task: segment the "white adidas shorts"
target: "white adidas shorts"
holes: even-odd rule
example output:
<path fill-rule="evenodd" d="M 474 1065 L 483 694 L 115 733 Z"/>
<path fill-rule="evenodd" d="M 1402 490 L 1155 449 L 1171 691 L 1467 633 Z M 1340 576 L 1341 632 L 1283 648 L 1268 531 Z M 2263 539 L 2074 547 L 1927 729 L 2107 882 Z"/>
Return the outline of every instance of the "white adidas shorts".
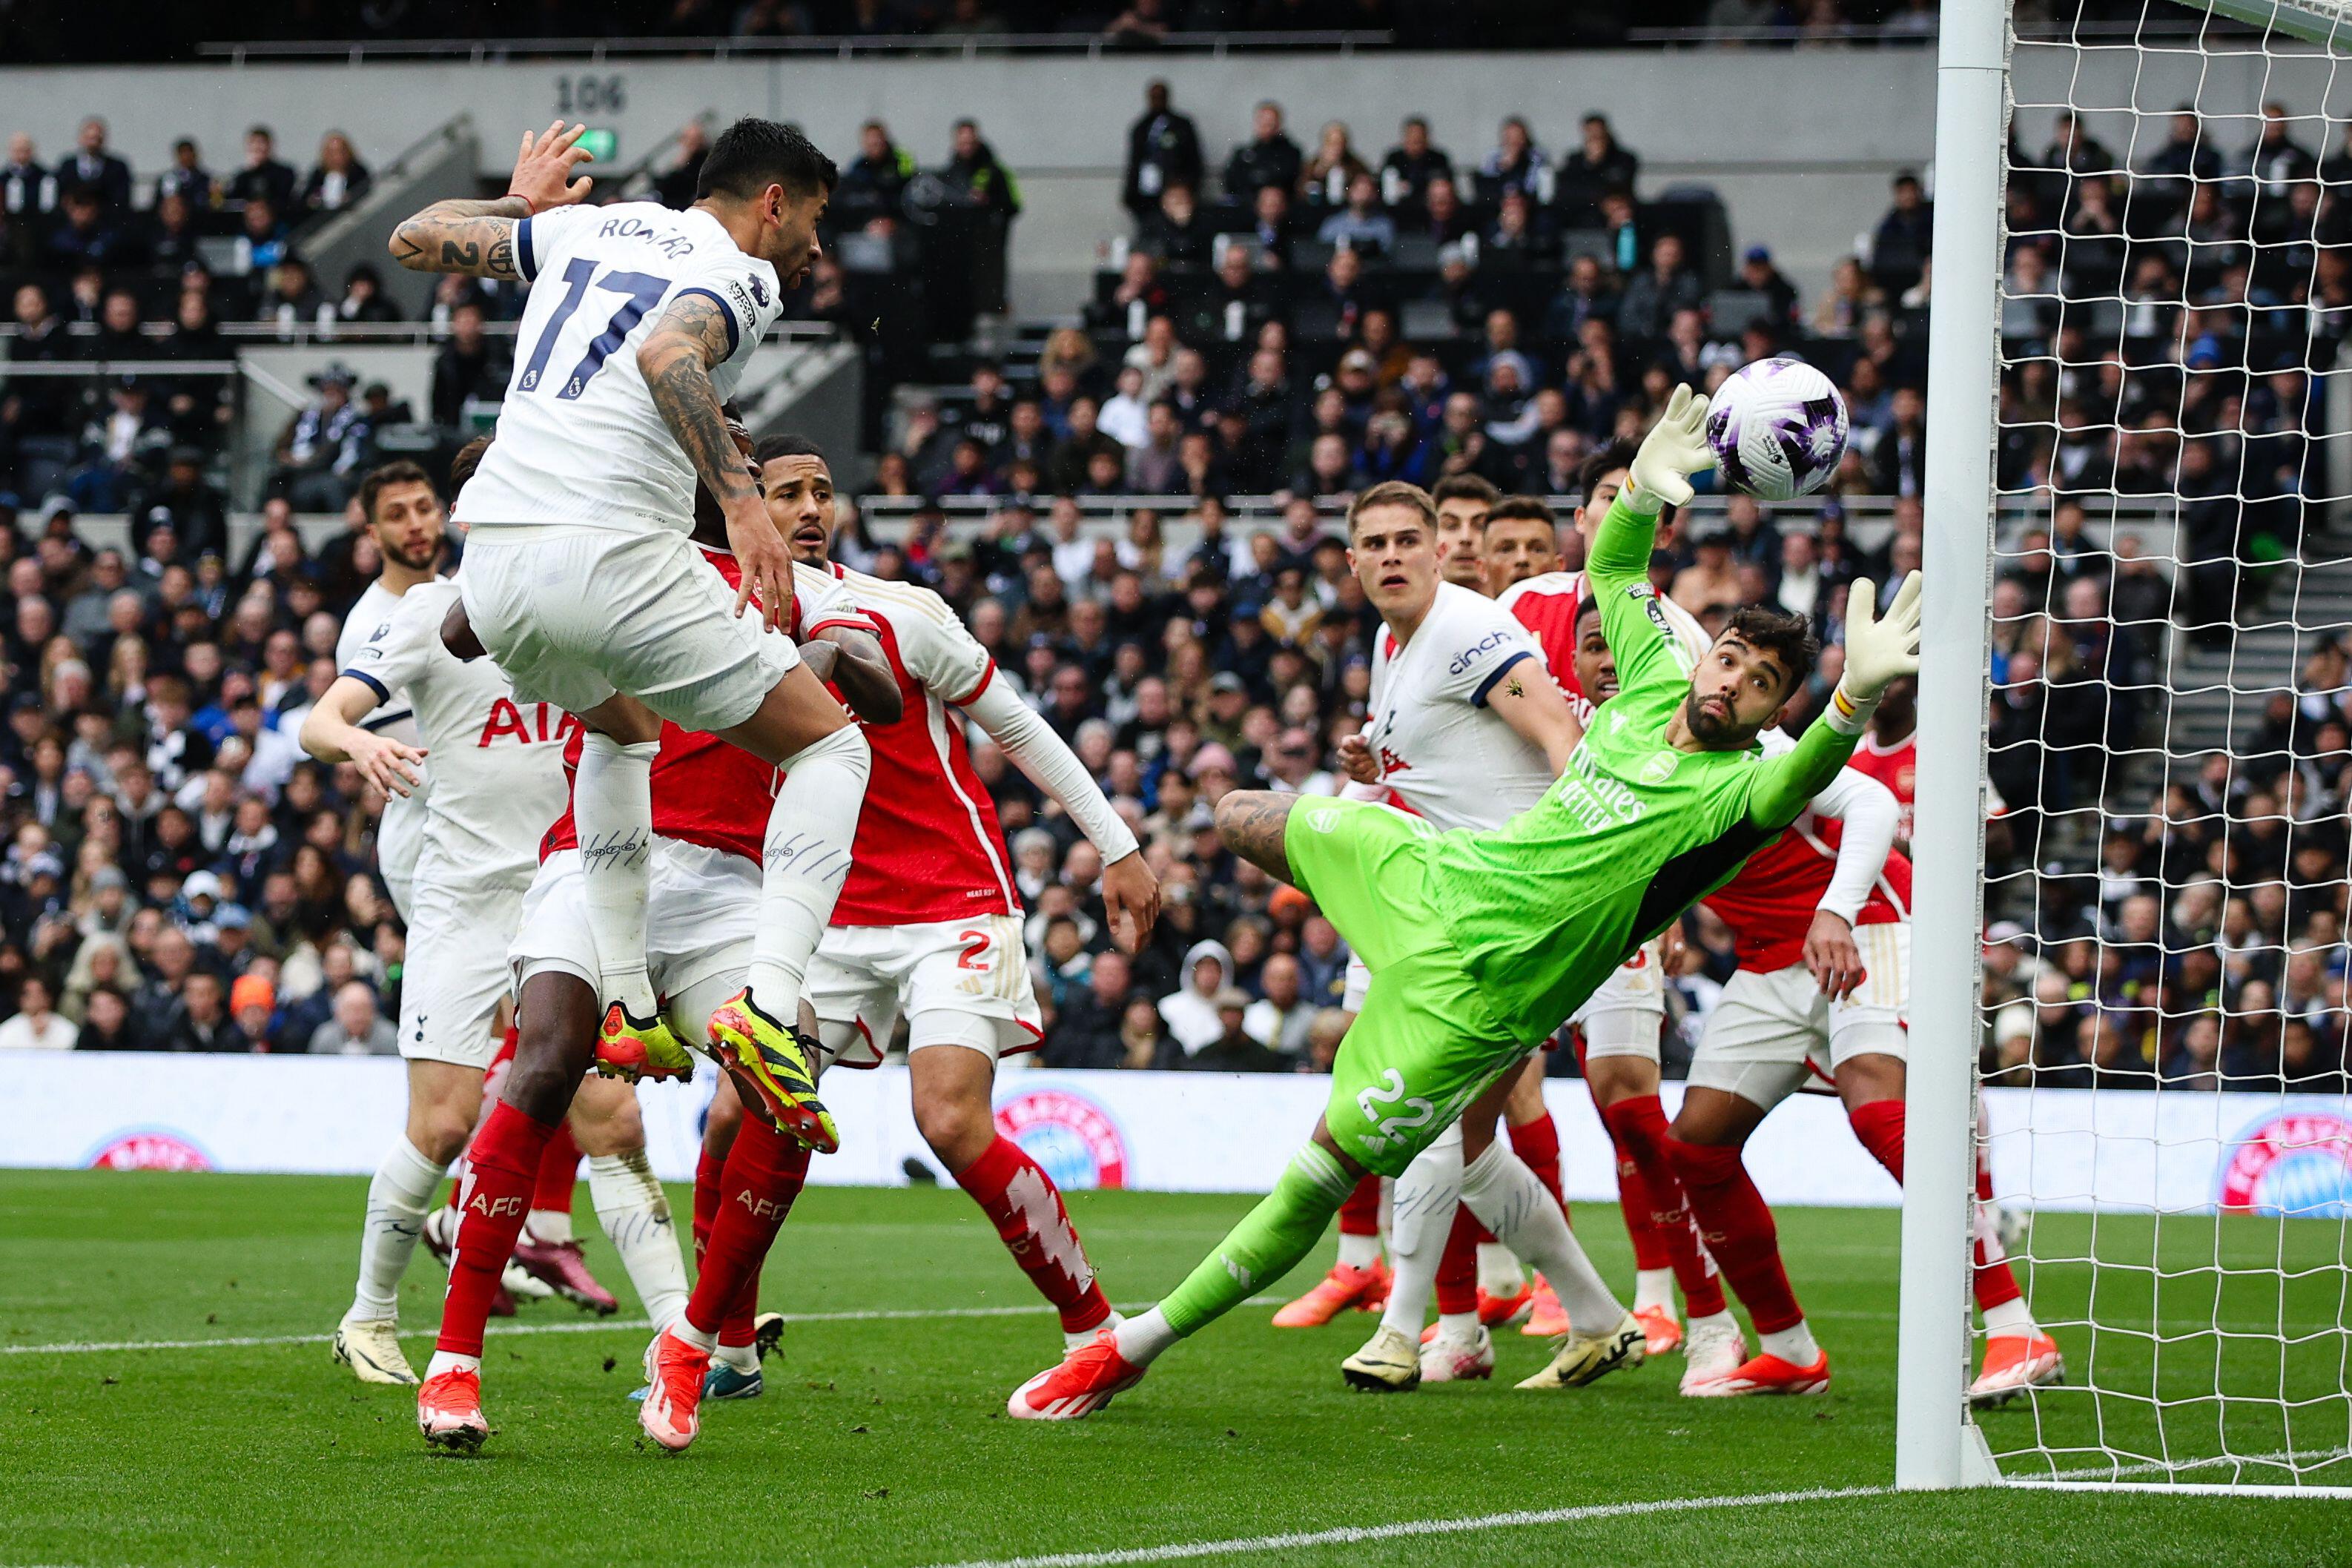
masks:
<path fill-rule="evenodd" d="M 412 927 L 415 925 L 414 887 L 417 864 L 423 850 L 425 825 L 430 811 L 420 797 L 392 795 L 387 797 L 378 829 L 376 848 L 379 871 L 402 925 Z"/>
<path fill-rule="evenodd" d="M 1614 1056 L 1638 1057 L 1658 1063 L 1665 1013 L 1662 944 L 1654 938 L 1615 971 L 1567 1021 L 1583 1034 L 1584 1060 Z"/>
<path fill-rule="evenodd" d="M 675 999 L 713 976 L 747 976 L 761 886 L 761 868 L 742 856 L 656 835 L 648 876 L 646 970 L 657 994 Z M 532 976 L 547 971 L 572 975 L 604 997 L 598 947 L 588 917 L 580 852 L 568 849 L 544 860 L 523 899 L 520 925 L 506 953 L 518 993 Z"/>
<path fill-rule="evenodd" d="M 1851 997 L 1832 1002 L 1824 997 L 1802 963 L 1768 973 L 1741 970 L 1727 983 L 1709 1019 L 1688 1071 L 1688 1082 L 1735 1093 L 1768 1110 L 1798 1088 L 1811 1071 L 1827 1075 L 1853 1056 L 1874 1052 L 1906 1061 L 1910 926 L 1901 921 L 1859 925 L 1853 931 L 1867 976 Z"/>
<path fill-rule="evenodd" d="M 544 700 L 572 713 L 586 713 L 620 690 L 688 730 L 719 731 L 744 722 L 800 659 L 791 637 L 766 629 L 755 612 L 733 613 L 734 593 L 686 535 L 667 528 L 631 532 L 593 528 L 476 526 L 457 580 L 474 632 L 515 685 L 519 701 Z"/>
<path fill-rule="evenodd" d="M 839 1039 L 842 1025 L 855 1029 L 855 1037 L 835 1059 L 840 1066 L 876 1066 L 888 1049 L 901 1011 L 909 1020 L 909 1051 L 946 1044 L 967 1046 L 996 1059 L 1034 1050 L 1043 1040 L 1042 1015 L 1034 992 L 1021 919 L 1016 915 L 985 915 L 959 920 L 894 926 L 833 926 L 826 931 L 807 973 L 806 995 L 831 1039 Z"/>
<path fill-rule="evenodd" d="M 501 1042 L 496 1026 L 499 1005 L 509 996 L 513 981 L 504 956 L 520 919 L 525 895 L 520 884 L 463 879 L 440 873 L 439 858 L 428 852 L 419 859 L 410 895 L 415 915 L 409 922 L 398 1023 L 400 1055 L 410 1060 L 435 1061 L 486 1071 Z"/>

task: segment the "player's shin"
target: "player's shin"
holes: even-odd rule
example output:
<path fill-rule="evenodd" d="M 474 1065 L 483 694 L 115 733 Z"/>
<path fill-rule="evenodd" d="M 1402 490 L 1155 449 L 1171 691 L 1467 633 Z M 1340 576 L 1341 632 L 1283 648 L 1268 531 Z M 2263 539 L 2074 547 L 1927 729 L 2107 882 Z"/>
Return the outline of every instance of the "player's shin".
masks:
<path fill-rule="evenodd" d="M 955 1179 L 988 1217 L 1013 1258 L 1042 1296 L 1056 1309 L 1065 1335 L 1090 1334 L 1112 1314 L 1060 1194 L 1046 1172 L 1014 1142 L 999 1134 Z"/>
<path fill-rule="evenodd" d="M 806 967 L 829 920 L 845 876 L 870 771 L 870 753 L 863 733 L 853 726 L 833 731 L 786 760 L 784 777 L 772 804 L 765 834 L 762 891 L 750 976 L 750 991 L 754 1003 L 772 1019 L 792 1020 L 801 999 Z"/>
<path fill-rule="evenodd" d="M 1462 1200 L 1502 1243 L 1542 1271 L 1556 1291 L 1576 1331 L 1588 1334 L 1606 1330 L 1625 1313 L 1576 1240 L 1559 1205 L 1526 1164 L 1499 1139 L 1464 1170 Z"/>
<path fill-rule="evenodd" d="M 1394 1182 L 1391 1218 L 1391 1280 L 1381 1326 L 1419 1342 L 1429 1298 L 1454 1218 L 1462 1186 L 1463 1151 L 1458 1122 L 1414 1160 Z M 1475 1308 L 1464 1336 L 1475 1330 Z"/>
<path fill-rule="evenodd" d="M 424 1155 L 403 1135 L 385 1155 L 369 1186 L 357 1287 L 352 1311 L 357 1317 L 372 1320 L 396 1319 L 398 1287 L 421 1234 L 424 1220 L 445 1167 Z"/>
<path fill-rule="evenodd" d="M 624 744 L 598 731 L 585 736 L 573 789 L 573 811 L 581 849 L 588 923 L 595 939 L 605 992 L 599 1002 L 618 1000 L 632 1020 L 649 1023 L 657 1014 L 656 996 L 646 968 L 646 906 L 652 831 L 649 773 L 659 742 Z"/>
<path fill-rule="evenodd" d="M 684 1308 L 688 1292 L 670 1207 L 644 1148 L 630 1153 L 593 1156 L 587 1164 L 591 1197 L 602 1228 L 620 1257 L 650 1321 L 658 1327 L 671 1322 Z"/>
<path fill-rule="evenodd" d="M 1669 1135 L 1667 1147 L 1708 1249 L 1747 1309 L 1766 1351 L 1801 1366 L 1811 1363 L 1818 1354 L 1786 1274 L 1777 1243 L 1777 1228 L 1771 1212 L 1745 1169 L 1739 1145 L 1695 1145 Z"/>
<path fill-rule="evenodd" d="M 1147 1328 L 1131 1334 L 1128 1331 L 1146 1320 L 1131 1320 L 1119 1328 L 1118 1353 L 1129 1363 L 1140 1366 L 1178 1338 L 1187 1337 L 1286 1274 L 1314 1247 L 1356 1181 L 1332 1152 L 1311 1142 L 1296 1153 L 1270 1194 L 1245 1217 L 1178 1288 L 1144 1316 L 1164 1324 L 1164 1336 Z"/>
<path fill-rule="evenodd" d="M 721 1177 L 720 1201 L 703 1255 L 702 1267 L 681 1319 L 671 1331 L 707 1350 L 712 1347 L 749 1281 L 754 1279 L 805 1180 L 812 1152 L 756 1118 L 746 1118 L 728 1155 Z"/>
<path fill-rule="evenodd" d="M 522 1227 L 542 1154 L 554 1131 L 502 1100 L 496 1103 L 471 1145 L 468 1167 L 458 1195 L 460 1221 L 438 1339 L 428 1378 L 458 1365 L 477 1366 L 481 1352 L 485 1322 L 502 1273 Z"/>
<path fill-rule="evenodd" d="M 1726 1310 L 1721 1282 L 1699 1242 L 1675 1164 L 1667 1150 L 1668 1124 L 1659 1098 L 1654 1093 L 1614 1101 L 1601 1111 L 1603 1119 L 1622 1157 L 1637 1168 L 1640 1180 L 1624 1190 L 1637 1190 L 1649 1206 L 1642 1217 L 1682 1288 L 1688 1317 L 1706 1318 Z"/>

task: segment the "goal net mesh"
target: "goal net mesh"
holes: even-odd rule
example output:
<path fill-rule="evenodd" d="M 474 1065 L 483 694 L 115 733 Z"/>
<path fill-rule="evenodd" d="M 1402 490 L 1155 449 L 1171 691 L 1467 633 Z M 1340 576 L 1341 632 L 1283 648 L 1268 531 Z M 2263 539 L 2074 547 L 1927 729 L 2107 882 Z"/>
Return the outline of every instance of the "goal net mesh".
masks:
<path fill-rule="evenodd" d="M 2333 5 L 2270 9 L 2232 0 L 2227 19 L 2164 0 L 2134 6 L 2086 0 L 2080 11 L 2024 7 L 2012 15 L 2000 337 L 1988 779 L 2005 810 L 1989 828 L 1979 1140 L 1999 1195 L 1979 1229 L 2001 1231 L 2035 1319 L 2063 1350 L 2066 1379 L 1975 1416 L 2008 1478 L 2347 1486 L 2352 1110 L 2346 1100 L 2345 904 L 2352 701 L 2344 651 L 2352 612 L 2352 375 L 2338 369 L 2352 316 L 2352 26 Z"/>

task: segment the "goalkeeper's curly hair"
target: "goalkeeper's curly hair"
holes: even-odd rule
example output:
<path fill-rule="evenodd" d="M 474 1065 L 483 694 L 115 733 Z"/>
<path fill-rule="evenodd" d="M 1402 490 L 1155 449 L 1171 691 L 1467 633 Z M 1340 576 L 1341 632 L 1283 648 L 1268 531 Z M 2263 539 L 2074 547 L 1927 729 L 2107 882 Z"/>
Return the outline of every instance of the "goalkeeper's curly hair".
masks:
<path fill-rule="evenodd" d="M 1725 627 L 1725 634 L 1736 637 L 1751 649 L 1772 655 L 1790 674 L 1782 698 L 1792 696 L 1811 677 L 1820 656 L 1820 645 L 1807 618 L 1760 605 L 1747 605 L 1734 611 Z"/>

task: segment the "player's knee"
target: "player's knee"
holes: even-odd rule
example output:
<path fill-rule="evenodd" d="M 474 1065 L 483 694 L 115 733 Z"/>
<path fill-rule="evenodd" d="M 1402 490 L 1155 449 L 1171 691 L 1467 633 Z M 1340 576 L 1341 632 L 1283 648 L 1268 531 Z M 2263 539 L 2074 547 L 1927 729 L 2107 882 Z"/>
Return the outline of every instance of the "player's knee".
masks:
<path fill-rule="evenodd" d="M 593 1157 L 631 1154 L 644 1147 L 645 1139 L 642 1113 L 633 1090 L 619 1082 L 597 1080 L 584 1082 L 569 1113 L 574 1138 L 583 1153 Z"/>
<path fill-rule="evenodd" d="M 1833 1076 L 1841 1097 L 1849 1112 L 1861 1105 L 1878 1101 L 1903 1101 L 1906 1092 L 1906 1063 L 1900 1057 L 1884 1052 L 1865 1051 L 1852 1056 L 1836 1067 Z"/>
<path fill-rule="evenodd" d="M 784 767 L 788 771 L 806 768 L 810 764 L 822 761 L 846 768 L 864 777 L 871 772 L 871 749 L 863 729 L 836 711 L 835 716 L 841 719 L 840 726 L 818 737 L 785 760 Z"/>
<path fill-rule="evenodd" d="M 463 1151 L 473 1127 L 473 1118 L 466 1110 L 454 1103 L 413 1106 L 407 1133 L 414 1147 L 429 1161 L 445 1166 L 454 1161 Z"/>
<path fill-rule="evenodd" d="M 569 1110 L 573 1092 L 587 1064 L 562 1040 L 539 1034 L 525 1027 L 515 1060 L 507 1071 L 502 1098 L 532 1119 L 550 1124 L 563 1120 Z"/>
<path fill-rule="evenodd" d="M 741 1103 L 724 1082 L 709 1109 L 704 1129 L 703 1145 L 706 1151 L 715 1158 L 724 1159 L 741 1126 L 743 1113 Z"/>
<path fill-rule="evenodd" d="M 952 1170 L 960 1172 L 984 1153 L 995 1137 L 992 1109 L 984 1097 L 975 1102 L 971 1096 L 948 1092 L 917 1095 L 914 1107 L 918 1128 L 929 1146 Z"/>

